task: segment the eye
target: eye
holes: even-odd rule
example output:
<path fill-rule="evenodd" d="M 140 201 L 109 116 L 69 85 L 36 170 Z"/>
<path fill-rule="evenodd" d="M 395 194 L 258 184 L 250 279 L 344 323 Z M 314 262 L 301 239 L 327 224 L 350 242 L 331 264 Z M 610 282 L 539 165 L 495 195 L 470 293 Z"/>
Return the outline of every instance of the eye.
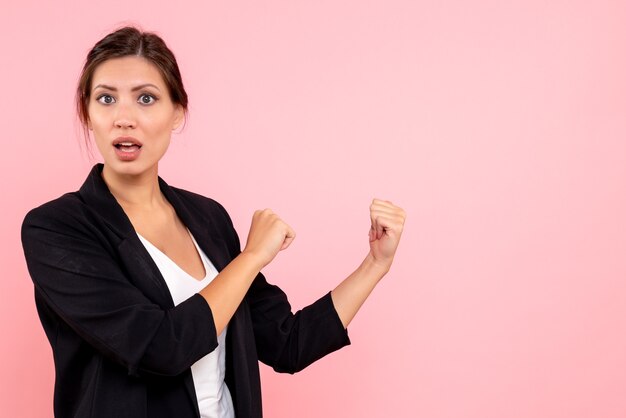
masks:
<path fill-rule="evenodd" d="M 96 100 L 101 103 L 106 105 L 111 104 L 115 102 L 115 99 L 111 96 L 107 94 L 102 94 L 104 95 L 100 95 Z"/>
<path fill-rule="evenodd" d="M 151 94 L 149 94 L 145 93 L 147 94 L 143 94 L 139 97 L 139 101 L 141 104 L 148 105 L 155 103 L 157 100 L 157 98 Z"/>

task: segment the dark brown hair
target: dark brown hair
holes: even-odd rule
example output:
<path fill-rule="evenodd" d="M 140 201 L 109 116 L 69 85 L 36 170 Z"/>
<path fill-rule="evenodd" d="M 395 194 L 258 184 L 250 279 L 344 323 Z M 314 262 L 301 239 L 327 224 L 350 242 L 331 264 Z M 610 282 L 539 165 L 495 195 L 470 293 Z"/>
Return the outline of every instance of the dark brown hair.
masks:
<path fill-rule="evenodd" d="M 174 55 L 162 39 L 154 33 L 146 32 L 131 26 L 125 26 L 109 34 L 95 44 L 88 54 L 79 81 L 75 99 L 78 117 L 82 125 L 85 138 L 88 139 L 88 123 L 89 119 L 88 110 L 93 74 L 98 66 L 109 59 L 131 56 L 143 57 L 156 66 L 168 88 L 170 97 L 173 103 L 181 105 L 186 115 L 188 108 L 188 97 L 183 85 L 182 78 Z"/>

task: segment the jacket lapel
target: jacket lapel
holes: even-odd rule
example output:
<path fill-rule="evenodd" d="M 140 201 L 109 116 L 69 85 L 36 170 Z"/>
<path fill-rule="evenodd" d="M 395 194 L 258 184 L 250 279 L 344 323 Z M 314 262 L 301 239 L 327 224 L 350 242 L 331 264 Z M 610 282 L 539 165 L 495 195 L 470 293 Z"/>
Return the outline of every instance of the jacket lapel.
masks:
<path fill-rule="evenodd" d="M 119 255 L 134 283 L 157 303 L 164 307 L 170 308 L 174 306 L 168 287 L 156 264 L 139 239 L 133 226 L 128 217 L 108 188 L 102 177 L 103 164 L 97 163 L 92 169 L 79 191 L 80 195 L 88 206 L 104 221 L 119 240 L 118 247 Z M 180 218 L 194 236 L 198 244 L 220 272 L 230 261 L 227 248 L 223 240 L 215 236 L 214 229 L 210 226 L 211 221 L 207 216 L 184 202 L 176 188 L 170 187 L 164 180 L 159 177 L 159 186 L 164 195 L 173 207 Z"/>
<path fill-rule="evenodd" d="M 166 182 L 159 177 L 160 188 L 166 198 L 174 208 L 178 216 L 191 232 L 200 247 L 205 253 L 219 272 L 230 262 L 228 249 L 224 241 L 220 238 L 211 224 L 211 220 L 206 213 L 196 210 L 194 206 L 185 204 L 176 188 L 168 186 Z"/>
<path fill-rule="evenodd" d="M 119 255 L 132 281 L 152 300 L 164 308 L 173 308 L 174 304 L 166 283 L 158 267 L 138 237 L 128 217 L 108 188 L 101 175 L 104 164 L 99 163 L 94 165 L 84 184 L 80 188 L 79 192 L 84 201 L 109 227 L 119 240 L 118 247 Z M 161 191 L 173 207 L 179 217 L 193 235 L 201 249 L 202 249 L 219 272 L 230 262 L 229 252 L 225 242 L 217 235 L 217 229 L 211 227 L 211 220 L 206 213 L 197 210 L 195 205 L 185 203 L 185 198 L 190 199 L 188 194 L 183 195 L 175 188 L 169 186 L 160 176 L 158 180 Z M 199 416 L 198 405 L 192 378 L 190 373 L 184 380 L 185 386 Z M 231 320 L 230 325 L 237 329 L 237 318 L 241 316 L 241 306 Z"/>
<path fill-rule="evenodd" d="M 79 193 L 87 206 L 98 216 L 99 220 L 107 224 L 109 230 L 114 236 L 109 239 L 114 242 L 113 237 L 117 239 L 117 251 L 123 265 L 132 283 L 136 286 L 151 300 L 164 308 L 173 308 L 174 304 L 167 285 L 155 263 L 139 239 L 130 220 L 108 188 L 101 175 L 104 164 L 99 163 L 94 166 L 80 189 Z"/>

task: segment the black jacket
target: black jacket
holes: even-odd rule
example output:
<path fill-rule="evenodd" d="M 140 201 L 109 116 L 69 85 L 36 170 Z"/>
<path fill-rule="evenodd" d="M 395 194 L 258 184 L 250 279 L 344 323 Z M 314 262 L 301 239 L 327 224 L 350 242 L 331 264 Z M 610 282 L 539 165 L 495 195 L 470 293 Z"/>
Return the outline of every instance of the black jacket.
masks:
<path fill-rule="evenodd" d="M 42 324 L 53 350 L 56 374 L 54 408 L 56 417 L 130 417 L 200 417 L 189 366 L 218 346 L 211 308 L 198 293 L 175 307 L 166 284 L 157 267 L 136 234 L 131 223 L 101 177 L 102 164 L 96 164 L 79 191 L 66 194 L 28 212 L 22 226 L 22 242 L 29 271 L 35 286 L 35 300 Z M 328 293 L 316 302 L 294 314 L 284 293 L 259 274 L 229 324 L 227 336 L 227 359 L 226 382 L 232 395 L 237 417 L 262 417 L 258 359 L 280 372 L 294 373 L 327 354 L 350 343 Z M 218 270 L 223 269 L 240 251 L 239 241 L 228 214 L 217 202 L 194 193 L 169 186 L 159 177 L 160 189 Z"/>

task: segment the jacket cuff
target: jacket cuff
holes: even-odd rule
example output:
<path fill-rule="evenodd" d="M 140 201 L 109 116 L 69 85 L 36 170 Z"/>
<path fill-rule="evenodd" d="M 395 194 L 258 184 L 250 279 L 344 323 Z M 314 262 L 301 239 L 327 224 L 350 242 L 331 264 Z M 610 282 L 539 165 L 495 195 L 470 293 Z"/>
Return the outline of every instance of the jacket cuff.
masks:
<path fill-rule="evenodd" d="M 329 326 L 328 330 L 333 342 L 329 348 L 330 353 L 352 343 L 349 338 L 347 329 L 343 325 L 334 305 L 332 299 L 331 293 L 330 291 L 313 304 L 319 311 L 320 316 L 326 317 Z"/>

